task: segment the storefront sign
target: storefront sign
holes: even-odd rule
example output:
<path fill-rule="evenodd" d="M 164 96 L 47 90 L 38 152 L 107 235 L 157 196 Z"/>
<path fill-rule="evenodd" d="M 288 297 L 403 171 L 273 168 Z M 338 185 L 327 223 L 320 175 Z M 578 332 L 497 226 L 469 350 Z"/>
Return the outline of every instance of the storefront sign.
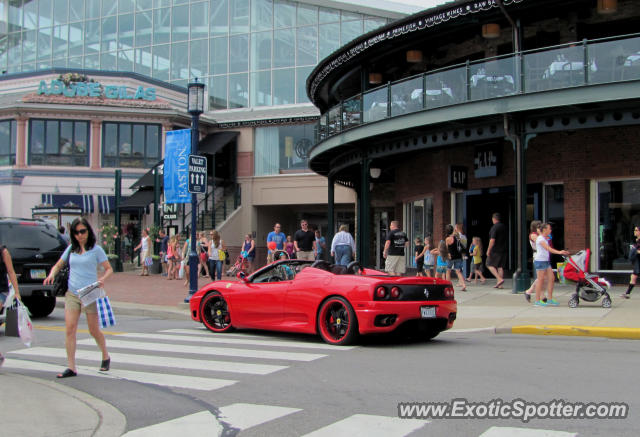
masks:
<path fill-rule="evenodd" d="M 468 171 L 466 166 L 462 166 L 451 165 L 449 168 L 449 189 L 458 189 L 467 190 Z"/>
<path fill-rule="evenodd" d="M 177 220 L 178 212 L 178 204 L 172 204 L 164 203 L 163 206 L 163 220 Z"/>
<path fill-rule="evenodd" d="M 39 83 L 37 95 L 62 95 L 68 97 L 103 97 L 109 99 L 116 99 L 141 100 L 154 101 L 156 98 L 156 89 L 153 87 L 146 88 L 139 85 L 135 91 L 130 93 L 126 86 L 116 85 L 108 85 L 104 86 L 97 82 L 73 82 L 66 85 L 62 80 L 51 80 L 49 85 L 43 80 Z"/>
<path fill-rule="evenodd" d="M 474 176 L 477 178 L 482 178 L 495 177 L 499 175 L 501 164 L 501 147 L 498 145 L 489 145 L 485 146 L 480 146 L 475 149 L 474 156 Z"/>
<path fill-rule="evenodd" d="M 189 154 L 191 147 L 191 129 L 183 129 L 166 132 L 166 136 L 164 170 L 164 197 L 166 203 L 189 203 L 191 200 L 191 195 L 188 190 L 188 172 Z"/>

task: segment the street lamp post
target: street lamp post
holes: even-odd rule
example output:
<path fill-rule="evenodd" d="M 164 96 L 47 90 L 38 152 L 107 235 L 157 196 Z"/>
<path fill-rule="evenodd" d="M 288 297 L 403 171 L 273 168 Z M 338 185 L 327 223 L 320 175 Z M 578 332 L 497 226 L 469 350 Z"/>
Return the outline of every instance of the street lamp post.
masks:
<path fill-rule="evenodd" d="M 191 132 L 191 155 L 197 155 L 199 136 L 199 117 L 204 111 L 204 91 L 205 85 L 195 78 L 194 81 L 188 84 L 188 112 L 192 115 Z M 196 252 L 197 203 L 197 194 L 191 193 L 191 219 L 190 242 L 189 265 L 190 269 L 189 276 L 189 295 L 184 302 L 188 302 L 191 296 L 196 293 L 198 286 L 198 256 Z"/>

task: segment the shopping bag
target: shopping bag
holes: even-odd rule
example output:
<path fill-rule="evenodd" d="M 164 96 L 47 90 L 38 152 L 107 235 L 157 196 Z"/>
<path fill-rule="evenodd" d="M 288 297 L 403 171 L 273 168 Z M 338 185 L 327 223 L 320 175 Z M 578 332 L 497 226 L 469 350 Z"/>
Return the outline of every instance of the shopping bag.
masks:
<path fill-rule="evenodd" d="M 30 348 L 33 338 L 33 328 L 27 307 L 20 301 L 18 299 L 17 304 L 18 330 L 20 338 L 23 344 Z"/>
<path fill-rule="evenodd" d="M 14 304 L 14 306 L 9 306 L 5 307 L 6 318 L 5 319 L 5 331 L 4 335 L 8 337 L 8 336 L 15 337 L 19 337 L 18 320 L 18 315 L 17 308 Z"/>
<path fill-rule="evenodd" d="M 178 275 L 180 279 L 184 278 L 185 268 L 185 260 L 182 260 L 180 264 L 180 266 L 179 270 Z"/>
<path fill-rule="evenodd" d="M 112 308 L 108 296 L 103 296 L 105 297 L 100 298 L 95 301 L 97 306 L 99 320 L 101 328 L 106 328 L 110 326 L 115 326 L 116 323 Z"/>

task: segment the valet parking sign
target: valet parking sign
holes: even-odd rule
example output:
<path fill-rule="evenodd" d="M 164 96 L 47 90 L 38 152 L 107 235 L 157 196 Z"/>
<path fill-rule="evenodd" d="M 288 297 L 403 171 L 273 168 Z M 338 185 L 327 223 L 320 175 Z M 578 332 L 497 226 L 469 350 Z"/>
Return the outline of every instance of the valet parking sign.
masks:
<path fill-rule="evenodd" d="M 188 189 L 189 193 L 202 194 L 206 192 L 207 188 L 207 161 L 206 157 L 197 155 L 189 155 L 189 174 Z"/>

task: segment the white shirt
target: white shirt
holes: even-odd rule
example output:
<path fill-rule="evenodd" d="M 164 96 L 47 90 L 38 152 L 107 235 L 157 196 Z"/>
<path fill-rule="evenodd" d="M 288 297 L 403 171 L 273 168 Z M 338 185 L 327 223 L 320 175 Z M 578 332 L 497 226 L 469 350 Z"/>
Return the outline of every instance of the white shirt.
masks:
<path fill-rule="evenodd" d="M 545 237 L 541 234 L 536 240 L 536 251 L 534 257 L 534 261 L 550 261 L 550 254 L 548 250 L 544 247 L 542 245 L 543 242 L 548 244 Z"/>
<path fill-rule="evenodd" d="M 347 245 L 351 246 L 353 253 L 356 249 L 355 246 L 355 242 L 351 234 L 345 231 L 339 231 L 334 237 L 331 244 L 331 252 L 335 252 L 335 247 L 338 245 Z"/>

